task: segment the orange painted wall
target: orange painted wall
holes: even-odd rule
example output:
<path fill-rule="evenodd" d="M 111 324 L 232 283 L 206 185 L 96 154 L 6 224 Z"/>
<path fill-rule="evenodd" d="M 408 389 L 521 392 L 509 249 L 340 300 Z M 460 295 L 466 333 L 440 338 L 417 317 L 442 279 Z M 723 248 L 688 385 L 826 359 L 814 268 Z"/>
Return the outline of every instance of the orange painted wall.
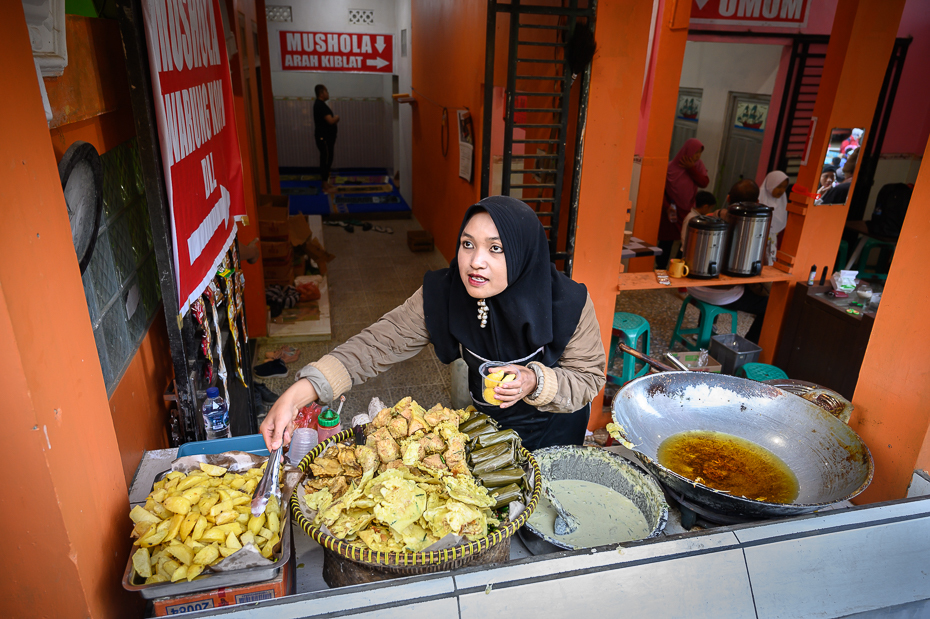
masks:
<path fill-rule="evenodd" d="M 167 432 L 168 422 L 168 410 L 163 397 L 164 392 L 174 375 L 163 308 L 159 308 L 146 336 L 109 400 L 109 405 L 118 442 L 125 480 L 129 486 L 145 451 L 169 447 Z"/>
<path fill-rule="evenodd" d="M 466 209 L 480 198 L 480 155 L 482 146 L 484 70 L 487 2 L 475 0 L 411 0 L 412 37 L 411 46 L 412 82 L 417 100 L 412 111 L 412 173 L 413 212 L 420 224 L 434 235 L 436 245 L 448 260 L 453 256 L 460 224 Z M 458 177 L 458 150 L 456 134 L 456 109 L 467 108 L 471 111 L 475 137 L 474 180 L 470 183 Z M 449 108 L 449 152 L 444 157 L 441 150 L 442 106 Z"/>
<path fill-rule="evenodd" d="M 6 544 L 0 568 L 4 616 L 123 617 L 139 614 L 139 599 L 124 592 L 118 584 L 128 556 L 127 488 L 88 313 L 69 308 L 85 308 L 84 292 L 71 240 L 70 227 L 42 105 L 21 3 L 10 2 L 0 5 L 0 50 L 5 60 L 4 87 L 16 95 L 0 98 L 0 117 L 16 121 L 6 123 L 0 147 L 0 182 L 4 188 L 3 206 L 8 212 L 0 231 L 0 348 L 2 355 L 3 448 L 9 470 L 4 484 L 5 506 L 21 509 L 13 542 Z"/>
<path fill-rule="evenodd" d="M 594 303 L 605 351 L 609 344 L 617 291 L 617 278 L 621 271 L 622 232 L 627 221 L 634 152 L 652 7 L 652 0 L 601 0 L 598 4 L 597 29 L 598 51 L 593 61 L 576 237 L 574 280 L 585 283 Z M 593 403 L 589 428 L 603 427 L 609 420 L 609 411 L 601 412 L 601 396 Z M 618 33 L 611 37 L 605 33 Z"/>
<path fill-rule="evenodd" d="M 245 226 L 240 222 L 238 226 L 238 238 L 240 245 L 246 245 L 258 237 L 257 196 L 259 192 L 256 187 L 257 180 L 253 174 L 252 160 L 253 156 L 249 142 L 248 123 L 243 95 L 245 82 L 244 71 L 241 56 L 243 48 L 248 55 L 252 53 L 249 25 L 246 29 L 246 42 L 240 41 L 239 22 L 239 13 L 242 12 L 248 20 L 255 17 L 255 0 L 226 0 L 227 10 L 236 39 L 238 52 L 229 58 L 231 69 L 237 132 L 242 163 L 244 198 L 250 225 Z M 264 278 L 260 259 L 254 264 L 249 264 L 242 260 L 241 268 L 246 278 L 245 305 L 247 327 L 250 337 L 261 337 L 267 334 L 266 318 L 267 314 L 264 293 Z M 248 66 L 254 71 L 251 61 Z M 254 74 L 251 83 L 255 83 Z"/>
<path fill-rule="evenodd" d="M 850 424 L 869 446 L 875 461 L 875 476 L 869 489 L 858 498 L 856 502 L 872 502 L 904 498 L 915 467 L 930 471 L 930 450 L 926 443 L 930 419 L 930 370 L 921 353 L 922 345 L 930 341 L 930 322 L 926 318 L 926 296 L 915 289 L 915 283 L 923 277 L 927 241 L 930 237 L 930 167 L 923 166 L 917 180 L 883 293 L 852 401 L 855 408 Z M 929 147 L 924 155 L 925 160 L 930 154 Z"/>

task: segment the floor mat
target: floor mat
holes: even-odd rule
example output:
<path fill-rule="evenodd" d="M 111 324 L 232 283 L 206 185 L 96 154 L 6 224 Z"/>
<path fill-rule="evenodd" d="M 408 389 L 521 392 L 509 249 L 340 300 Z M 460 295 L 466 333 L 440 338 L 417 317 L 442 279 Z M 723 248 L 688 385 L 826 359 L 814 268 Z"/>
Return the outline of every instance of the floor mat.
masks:
<path fill-rule="evenodd" d="M 329 215 L 329 214 L 350 214 L 362 216 L 366 213 L 409 213 L 410 209 L 385 169 L 340 169 L 333 172 L 333 184 L 336 191 L 331 194 L 323 193 L 320 176 L 315 169 L 307 168 L 280 167 L 282 193 L 290 196 L 290 213 Z"/>

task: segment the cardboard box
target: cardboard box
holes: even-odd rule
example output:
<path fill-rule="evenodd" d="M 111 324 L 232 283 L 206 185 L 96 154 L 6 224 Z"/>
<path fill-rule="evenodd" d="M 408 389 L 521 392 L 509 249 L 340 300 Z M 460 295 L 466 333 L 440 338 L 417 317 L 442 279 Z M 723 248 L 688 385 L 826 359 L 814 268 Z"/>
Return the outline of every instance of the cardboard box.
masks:
<path fill-rule="evenodd" d="M 263 241 L 270 240 L 287 241 L 289 237 L 288 210 L 287 196 L 261 196 L 258 208 L 259 230 L 260 237 Z M 267 199 L 264 203 L 261 199 Z"/>
<path fill-rule="evenodd" d="M 166 616 L 238 604 L 279 598 L 296 593 L 295 566 L 295 555 L 292 551 L 290 560 L 285 564 L 277 578 L 263 582 L 229 587 L 182 596 L 156 599 L 152 601 L 155 616 Z"/>
<path fill-rule="evenodd" d="M 703 365 L 699 365 L 700 352 L 671 352 L 672 355 L 692 371 L 699 371 L 715 373 L 721 373 L 722 369 L 721 363 L 708 355 L 707 362 Z"/>
<path fill-rule="evenodd" d="M 278 195 L 260 194 L 259 196 L 258 203 L 259 207 L 265 206 L 280 207 L 287 209 L 289 205 L 289 196 L 285 195 Z"/>
<path fill-rule="evenodd" d="M 279 261 L 283 259 L 292 260 L 293 252 L 291 244 L 285 241 L 263 241 L 261 245 L 262 259 L 264 263 Z"/>
<path fill-rule="evenodd" d="M 419 252 L 432 251 L 434 247 L 434 240 L 433 236 L 430 232 L 422 230 L 412 230 L 407 232 L 407 238 L 408 248 L 414 252 Z"/>
<path fill-rule="evenodd" d="M 286 264 L 278 265 L 271 265 L 263 264 L 264 278 L 266 285 L 282 285 L 286 286 L 292 284 L 294 280 L 294 269 L 292 261 Z"/>

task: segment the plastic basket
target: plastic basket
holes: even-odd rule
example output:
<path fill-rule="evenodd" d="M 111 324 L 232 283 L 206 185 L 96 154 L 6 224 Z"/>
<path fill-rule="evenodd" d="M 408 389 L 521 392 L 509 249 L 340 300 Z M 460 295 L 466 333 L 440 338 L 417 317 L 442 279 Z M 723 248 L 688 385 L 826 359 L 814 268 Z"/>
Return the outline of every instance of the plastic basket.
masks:
<path fill-rule="evenodd" d="M 531 499 L 524 510 L 517 519 L 502 526 L 496 531 L 480 539 L 443 550 L 415 552 L 380 552 L 350 544 L 325 533 L 306 519 L 301 509 L 297 490 L 293 493 L 290 502 L 293 521 L 308 535 L 326 549 L 356 563 L 372 565 L 406 574 L 425 573 L 448 570 L 463 566 L 476 556 L 487 551 L 511 536 L 523 525 L 536 508 L 540 497 L 540 469 L 534 457 L 524 448 L 520 448 L 533 470 L 533 489 Z M 309 464 L 332 444 L 354 438 L 354 430 L 348 429 L 321 443 L 302 459 L 298 467 L 305 473 L 309 472 Z"/>
<path fill-rule="evenodd" d="M 744 364 L 757 361 L 761 352 L 762 348 L 739 335 L 733 333 L 716 335 L 711 338 L 709 354 L 721 364 L 723 374 L 733 375 L 737 369 Z"/>

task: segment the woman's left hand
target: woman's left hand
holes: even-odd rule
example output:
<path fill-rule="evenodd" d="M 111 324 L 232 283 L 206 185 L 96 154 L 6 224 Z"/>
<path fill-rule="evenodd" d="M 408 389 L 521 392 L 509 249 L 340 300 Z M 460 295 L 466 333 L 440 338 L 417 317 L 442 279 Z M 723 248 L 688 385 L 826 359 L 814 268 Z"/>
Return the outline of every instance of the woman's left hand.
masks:
<path fill-rule="evenodd" d="M 495 389 L 495 397 L 502 402 L 500 408 L 506 408 L 526 397 L 534 392 L 537 386 L 536 375 L 533 370 L 524 366 L 514 365 L 493 368 L 496 371 L 504 370 L 505 373 L 511 373 L 517 375 L 514 380 L 504 383 L 499 384 Z"/>

